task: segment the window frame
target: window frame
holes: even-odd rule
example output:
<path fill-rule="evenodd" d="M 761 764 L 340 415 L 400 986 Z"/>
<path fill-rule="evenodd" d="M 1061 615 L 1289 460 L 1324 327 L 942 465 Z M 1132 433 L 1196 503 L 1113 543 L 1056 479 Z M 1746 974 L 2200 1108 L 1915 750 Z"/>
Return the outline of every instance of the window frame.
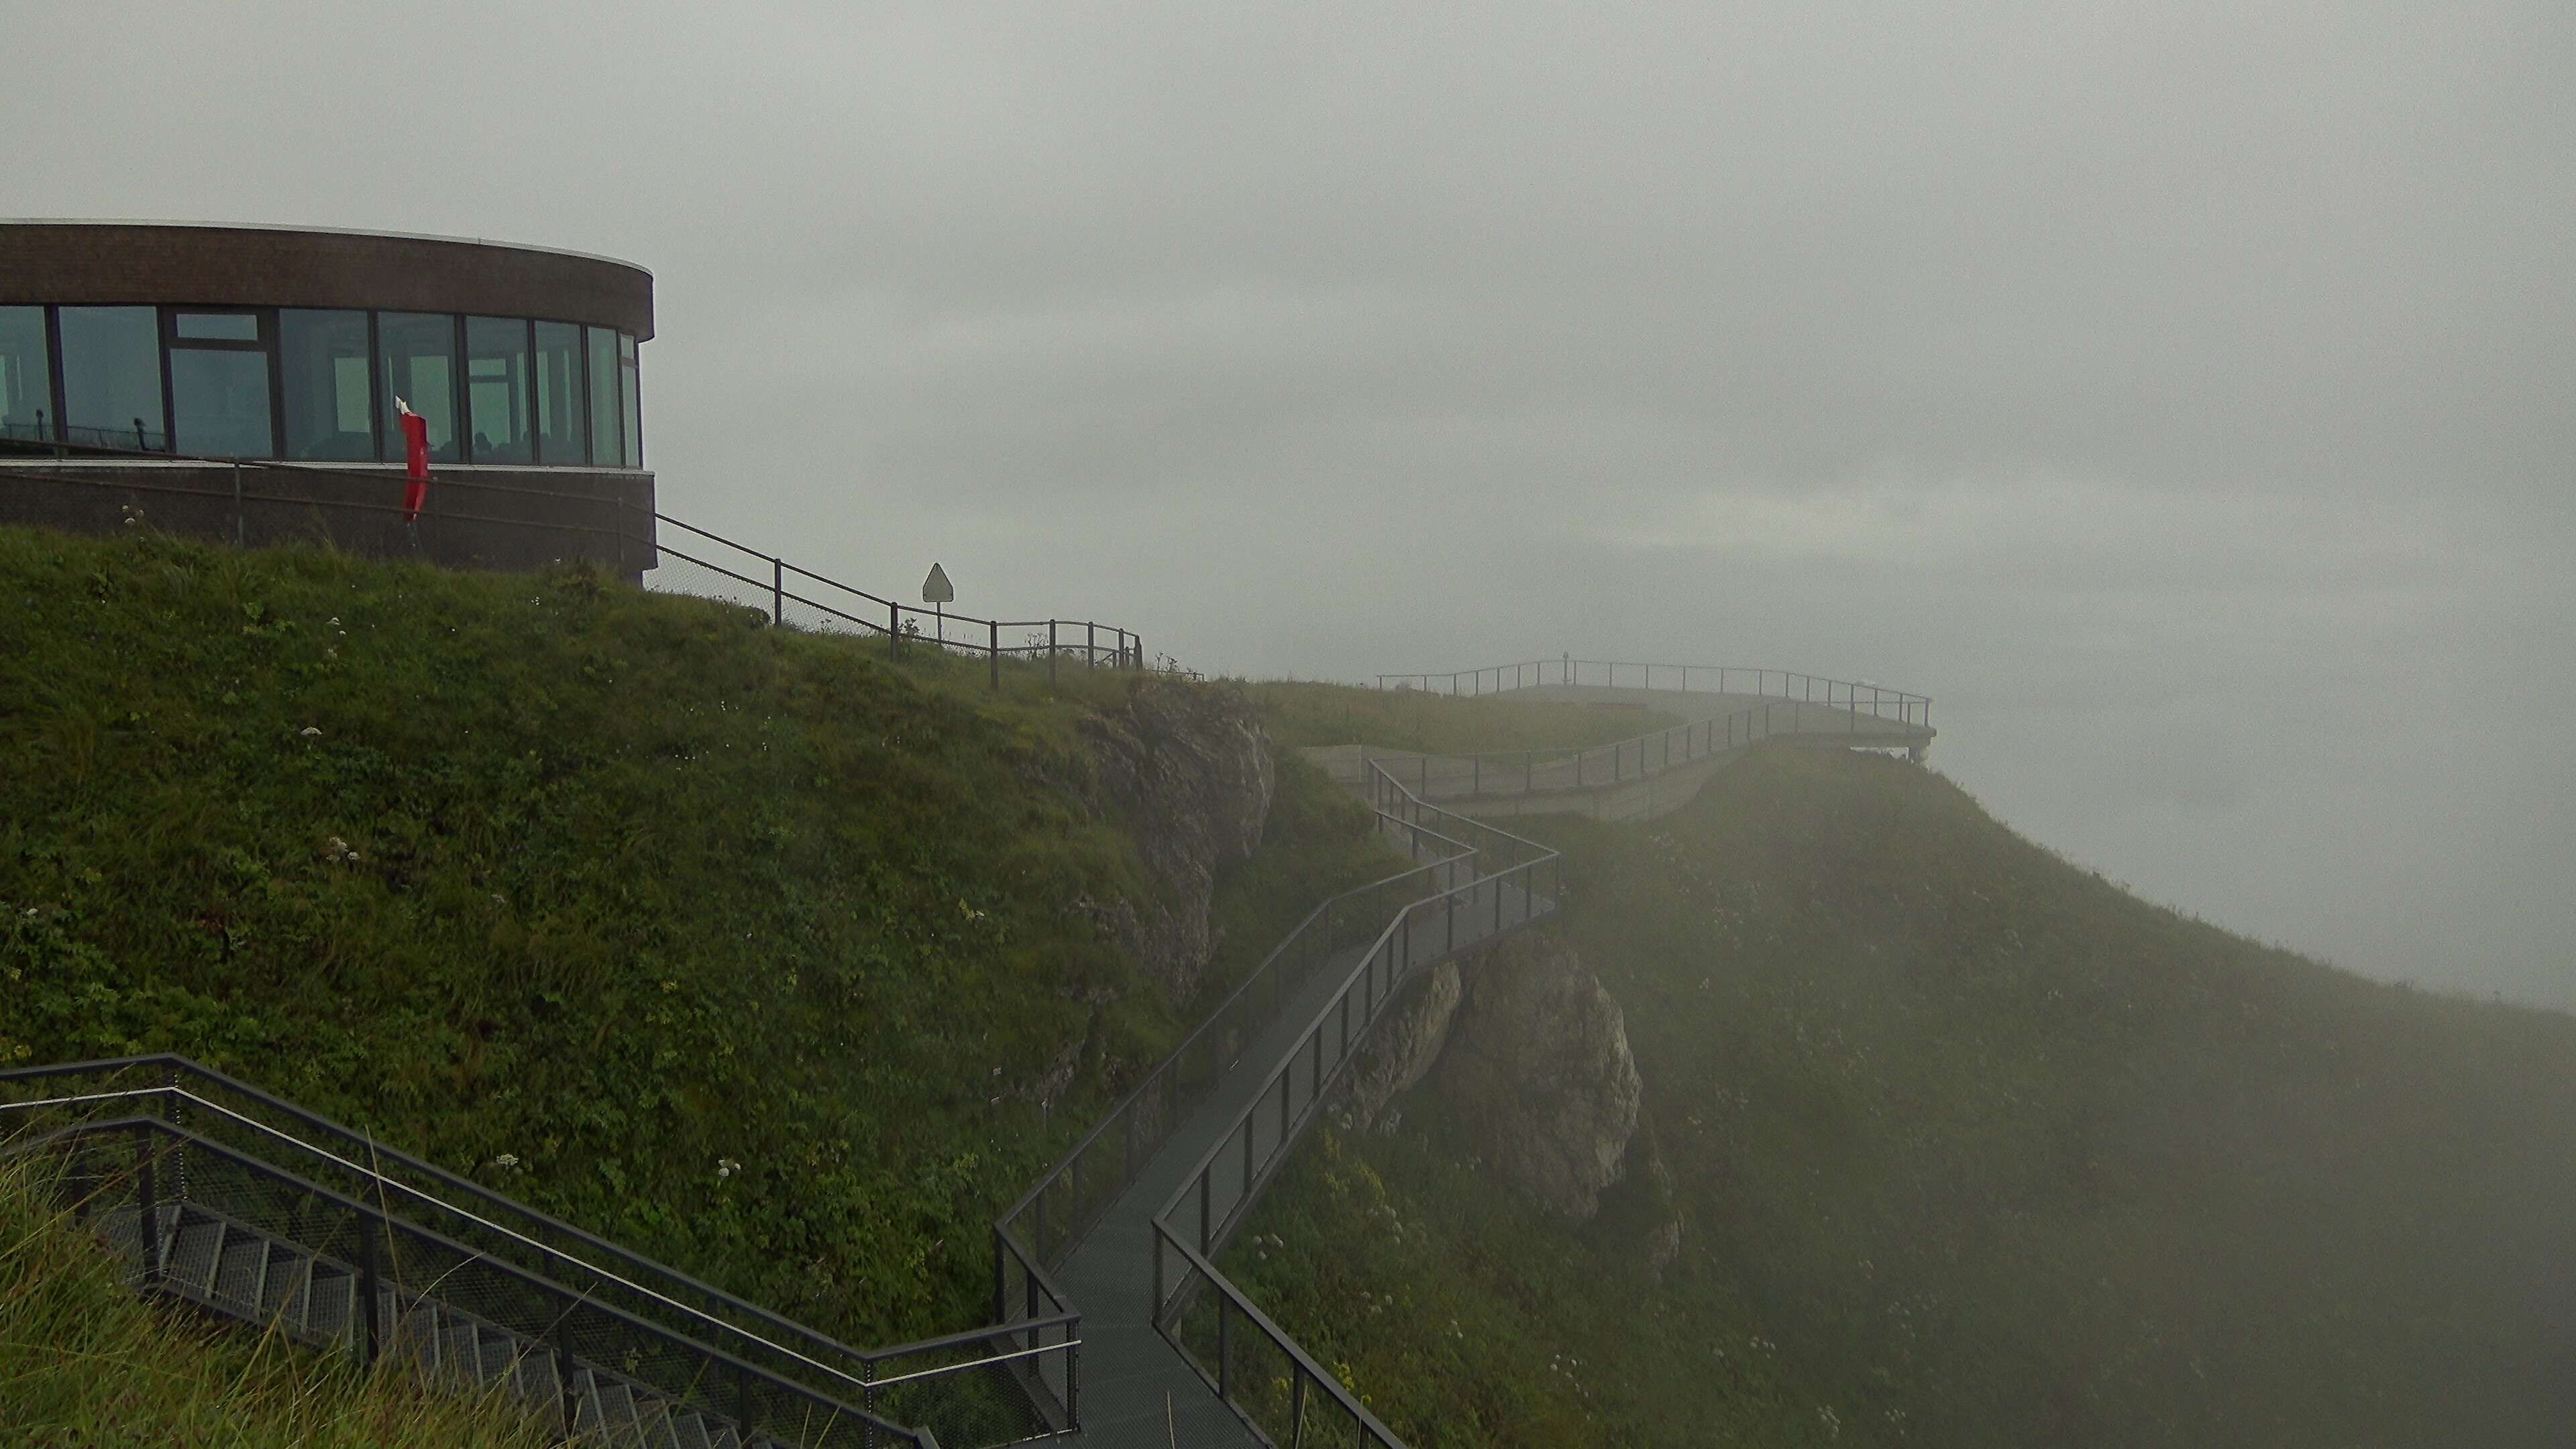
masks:
<path fill-rule="evenodd" d="M 269 449 L 260 458 L 313 465 L 288 455 L 282 313 L 289 310 L 346 312 L 364 317 L 371 457 L 354 463 L 400 461 L 386 434 L 392 411 L 382 320 L 389 314 L 411 318 L 444 317 L 450 344 L 454 444 L 459 464 L 477 463 L 472 454 L 469 316 L 520 323 L 528 358 L 521 401 L 526 410 L 530 456 L 484 466 L 644 471 L 640 371 L 641 339 L 616 328 L 558 316 L 426 312 L 403 309 L 258 305 L 233 303 L 65 303 L 24 301 L 7 305 L 40 308 L 47 367 L 45 442 L 70 442 L 68 375 L 63 342 L 62 312 L 65 306 L 152 309 L 160 388 L 158 426 L 162 447 L 130 450 L 177 455 L 174 353 L 184 350 L 251 352 L 263 357 L 268 391 Z M 578 432 L 581 457 L 552 458 L 540 423 L 539 330 L 544 325 L 569 328 L 574 345 L 570 368 L 584 412 Z M 177 326 L 181 314 L 247 315 L 257 319 L 259 339 L 181 338 Z M 607 363 L 613 382 L 604 398 L 594 395 L 597 365 L 594 332 L 610 338 Z M 603 405 L 621 457 L 617 463 L 601 462 L 598 447 Z M 635 380 L 631 409 L 626 383 Z"/>
<path fill-rule="evenodd" d="M 458 318 L 460 381 L 463 390 L 460 453 L 466 463 L 487 466 L 516 466 L 533 468 L 541 465 L 542 447 L 537 423 L 536 344 L 535 339 L 536 317 L 486 313 L 474 314 L 459 313 Z M 471 350 L 472 322 L 478 319 L 488 322 L 515 322 L 520 325 L 523 384 L 520 397 L 527 447 L 526 461 L 503 460 L 487 464 L 472 455 L 473 363 L 475 354 Z"/>
<path fill-rule="evenodd" d="M 157 319 L 161 352 L 164 451 L 176 455 L 179 451 L 175 422 L 175 354 L 182 350 L 262 353 L 265 363 L 269 424 L 268 451 L 255 455 L 264 459 L 283 460 L 285 426 L 278 307 L 234 304 L 162 304 Z M 259 335 L 255 340 L 183 338 L 178 335 L 178 318 L 183 315 L 219 315 L 253 317 Z"/>

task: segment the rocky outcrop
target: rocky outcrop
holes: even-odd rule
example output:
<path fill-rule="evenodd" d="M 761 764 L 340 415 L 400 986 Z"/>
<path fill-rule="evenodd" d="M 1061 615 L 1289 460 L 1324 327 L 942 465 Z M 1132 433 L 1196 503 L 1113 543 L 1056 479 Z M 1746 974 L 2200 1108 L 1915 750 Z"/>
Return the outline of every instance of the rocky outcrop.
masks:
<path fill-rule="evenodd" d="M 1433 1084 L 1465 1121 L 1481 1159 L 1502 1177 L 1562 1220 L 1587 1223 L 1599 1210 L 1603 1192 L 1621 1181 L 1638 1120 L 1643 1087 L 1626 1037 L 1622 1011 L 1570 946 L 1546 932 L 1522 932 L 1507 938 L 1465 972 L 1465 997 L 1451 1016 Z"/>
<path fill-rule="evenodd" d="M 1441 1056 L 1455 1012 L 1464 994 L 1461 973 L 1455 960 L 1445 960 L 1430 969 L 1419 985 L 1407 994 L 1371 1034 L 1352 1070 L 1349 1111 L 1355 1126 L 1365 1129 L 1383 1122 L 1391 1128 L 1395 1117 L 1388 1110 L 1391 1100 L 1420 1082 Z"/>
<path fill-rule="evenodd" d="M 1139 681 L 1122 706 L 1085 717 L 1078 726 L 1094 759 L 1100 802 L 1136 843 L 1155 889 L 1148 900 L 1078 903 L 1177 1001 L 1193 994 L 1213 948 L 1209 911 L 1217 866 L 1250 856 L 1262 837 L 1276 782 L 1272 746 L 1253 706 L 1237 688 L 1149 678 Z"/>

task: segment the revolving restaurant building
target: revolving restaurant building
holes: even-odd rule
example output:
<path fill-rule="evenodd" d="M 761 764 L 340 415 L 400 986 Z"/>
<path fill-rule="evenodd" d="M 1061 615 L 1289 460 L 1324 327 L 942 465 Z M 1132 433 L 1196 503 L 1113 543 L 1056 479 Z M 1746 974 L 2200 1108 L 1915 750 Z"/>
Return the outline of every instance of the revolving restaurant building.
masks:
<path fill-rule="evenodd" d="M 320 538 L 342 547 L 471 567 L 533 568 L 558 559 L 592 558 L 633 579 L 652 566 L 653 476 L 645 471 L 638 347 L 653 334 L 651 274 L 621 261 L 487 242 L 372 233 L 234 226 L 0 221 L 0 521 L 82 529 L 110 528 L 138 511 L 151 525 L 254 544 Z M 405 445 L 396 398 L 426 419 L 431 478 L 418 522 L 404 518 Z"/>

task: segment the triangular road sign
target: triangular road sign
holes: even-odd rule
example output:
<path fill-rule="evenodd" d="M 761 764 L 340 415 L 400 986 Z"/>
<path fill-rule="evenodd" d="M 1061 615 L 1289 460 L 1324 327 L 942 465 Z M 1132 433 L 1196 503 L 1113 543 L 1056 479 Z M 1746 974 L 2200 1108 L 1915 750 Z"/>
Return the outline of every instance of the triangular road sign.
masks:
<path fill-rule="evenodd" d="M 922 597 L 924 602 L 938 604 L 953 602 L 955 598 L 953 587 L 943 569 L 935 561 L 923 584 Z"/>

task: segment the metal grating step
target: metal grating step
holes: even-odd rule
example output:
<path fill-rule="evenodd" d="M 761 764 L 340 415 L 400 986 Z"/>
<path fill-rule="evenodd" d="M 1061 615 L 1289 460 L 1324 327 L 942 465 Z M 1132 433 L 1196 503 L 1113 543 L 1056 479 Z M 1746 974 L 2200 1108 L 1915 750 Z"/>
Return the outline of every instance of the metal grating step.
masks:
<path fill-rule="evenodd" d="M 172 1285 L 201 1294 L 210 1291 L 225 1229 L 221 1221 L 191 1209 L 183 1210 L 171 1242 L 164 1277 Z"/>
<path fill-rule="evenodd" d="M 747 1437 L 717 1409 L 697 1409 L 634 1380 L 570 1359 L 551 1346 L 430 1297 L 409 1297 L 390 1285 L 380 1290 L 374 1306 L 385 1354 L 426 1378 L 471 1389 L 502 1388 L 546 1417 L 568 1411 L 573 1422 L 565 1443 L 612 1449 L 796 1449 L 766 1434 Z M 367 1321 L 356 1268 L 192 1202 L 160 1204 L 154 1213 L 156 1231 L 146 1233 L 139 1208 L 130 1202 L 98 1212 L 91 1226 L 109 1249 L 136 1267 L 158 1256 L 163 1288 L 226 1315 L 332 1350 L 354 1352 L 364 1341 Z"/>
<path fill-rule="evenodd" d="M 313 1262 L 312 1256 L 281 1241 L 269 1246 L 259 1311 L 262 1322 L 283 1324 L 291 1328 L 299 1327 L 305 1322 Z"/>
<path fill-rule="evenodd" d="M 306 1330 L 324 1343 L 344 1343 L 354 1334 L 352 1320 L 356 1297 L 354 1280 L 348 1272 L 335 1266 L 316 1262 L 311 1268 L 307 1295 Z"/>
<path fill-rule="evenodd" d="M 246 1233 L 228 1231 L 219 1256 L 212 1286 L 212 1296 L 228 1310 L 255 1317 L 260 1309 L 270 1244 L 267 1239 Z"/>

